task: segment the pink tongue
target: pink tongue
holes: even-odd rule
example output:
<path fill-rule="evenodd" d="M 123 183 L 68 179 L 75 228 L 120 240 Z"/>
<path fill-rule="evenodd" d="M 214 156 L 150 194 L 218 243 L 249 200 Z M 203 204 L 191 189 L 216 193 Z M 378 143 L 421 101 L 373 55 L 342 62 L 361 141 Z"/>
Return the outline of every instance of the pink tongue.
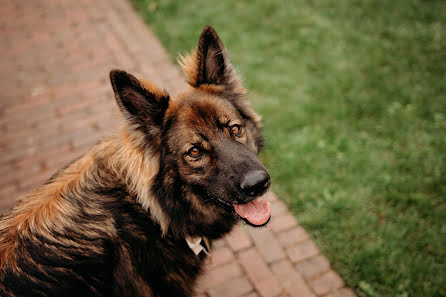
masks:
<path fill-rule="evenodd" d="M 256 225 L 262 225 L 266 223 L 269 219 L 271 214 L 270 207 L 270 203 L 263 198 L 264 197 L 260 197 L 250 202 L 245 204 L 232 204 L 237 214 L 243 218 L 247 219 L 251 224 Z"/>

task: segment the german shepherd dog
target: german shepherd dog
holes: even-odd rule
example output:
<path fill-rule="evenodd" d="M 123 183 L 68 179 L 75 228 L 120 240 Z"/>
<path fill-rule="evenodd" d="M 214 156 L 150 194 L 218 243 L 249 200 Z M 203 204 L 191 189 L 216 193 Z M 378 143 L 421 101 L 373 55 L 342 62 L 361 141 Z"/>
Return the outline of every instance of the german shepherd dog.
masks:
<path fill-rule="evenodd" d="M 0 296 L 191 296 L 209 247 L 207 243 L 226 235 L 241 218 L 250 226 L 264 226 L 270 218 L 270 204 L 262 197 L 271 184 L 269 175 L 256 156 L 262 146 L 260 118 L 250 107 L 245 98 L 245 90 L 231 64 L 225 47 L 212 27 L 208 26 L 203 29 L 196 52 L 182 59 L 182 66 L 189 80 L 190 88 L 174 99 L 150 83 L 120 70 L 112 70 L 109 75 L 119 109 L 126 119 L 123 126 L 117 133 L 93 147 L 91 151 L 55 174 L 46 184 L 30 193 L 0 220 Z"/>

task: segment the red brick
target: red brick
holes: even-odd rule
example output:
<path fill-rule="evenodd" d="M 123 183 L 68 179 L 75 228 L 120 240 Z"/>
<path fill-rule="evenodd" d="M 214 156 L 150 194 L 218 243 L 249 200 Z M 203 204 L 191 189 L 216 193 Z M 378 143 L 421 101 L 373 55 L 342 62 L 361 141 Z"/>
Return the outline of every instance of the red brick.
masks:
<path fill-rule="evenodd" d="M 96 77 L 98 72 L 90 69 L 95 68 L 100 68 L 109 69 L 113 68 L 113 64 L 115 63 L 110 63 L 112 57 L 108 56 L 96 56 L 87 61 L 80 62 L 80 63 L 73 66 L 71 70 L 78 72 L 82 72 L 83 75 L 78 80 L 83 82 L 84 81 L 88 81 L 88 78 L 92 79 Z M 93 99 L 95 98 L 90 98 Z"/>
<path fill-rule="evenodd" d="M 324 256 L 320 255 L 319 256 L 305 260 L 297 264 L 296 267 L 297 271 L 306 279 L 308 279 L 323 273 L 329 270 L 330 269 L 330 265 L 328 261 Z"/>
<path fill-rule="evenodd" d="M 106 106 L 106 105 L 110 106 L 114 106 L 114 105 L 110 103 L 113 103 L 114 94 L 108 82 L 101 84 L 96 87 L 85 90 L 85 91 L 82 95 L 82 100 L 84 100 L 88 102 L 93 102 L 102 103 L 102 107 Z"/>
<path fill-rule="evenodd" d="M 5 117 L 7 130 L 10 132 L 17 132 L 27 128 L 33 127 L 37 123 L 52 120 L 55 118 L 56 113 L 53 106 L 49 104 L 46 104 L 42 106 L 35 106 L 30 110 L 26 112 L 21 112 L 10 114 Z"/>
<path fill-rule="evenodd" d="M 242 226 L 235 226 L 233 230 L 225 237 L 226 241 L 233 251 L 239 251 L 249 247 L 252 245 L 251 239 L 249 237 L 241 227 Z"/>
<path fill-rule="evenodd" d="M 12 196 L 5 198 L 0 197 L 0 215 L 9 210 L 18 202 L 19 198 L 18 194 L 16 197 L 12 197 Z"/>
<path fill-rule="evenodd" d="M 99 143 L 102 138 L 104 138 L 104 135 L 95 131 L 92 129 L 88 128 L 83 130 L 88 130 L 84 132 L 86 133 L 76 133 L 76 135 L 73 135 L 72 144 L 74 149 L 90 148 L 94 146 L 95 144 Z"/>
<path fill-rule="evenodd" d="M 111 49 L 119 67 L 122 68 L 130 68 L 134 67 L 135 63 L 125 49 L 115 36 L 111 35 L 108 35 L 105 40 L 107 46 Z"/>
<path fill-rule="evenodd" d="M 216 287 L 221 284 L 240 275 L 241 275 L 241 268 L 237 263 L 233 262 L 222 266 L 216 267 L 210 269 L 206 269 L 201 282 L 203 288 L 208 289 Z"/>
<path fill-rule="evenodd" d="M 48 92 L 43 92 L 36 96 L 30 97 L 32 96 L 27 96 L 24 101 L 19 104 L 14 105 L 6 109 L 5 112 L 6 115 L 10 114 L 27 112 L 31 111 L 36 108 L 40 106 L 46 105 L 53 100 L 52 94 L 46 93 Z"/>
<path fill-rule="evenodd" d="M 10 183 L 4 186 L 0 187 L 0 197 L 4 197 L 9 196 L 17 192 L 18 188 L 16 183 Z"/>
<path fill-rule="evenodd" d="M 261 296 L 256 293 L 257 292 L 252 292 L 252 293 L 247 294 L 249 295 L 245 295 L 242 297 L 259 297 Z"/>
<path fill-rule="evenodd" d="M 287 207 L 282 201 L 278 200 L 274 201 L 276 202 L 271 203 L 271 212 L 272 216 L 277 216 L 285 212 L 287 212 Z"/>
<path fill-rule="evenodd" d="M 212 260 L 208 265 L 210 267 L 215 267 L 229 262 L 235 259 L 232 251 L 228 248 L 226 247 L 222 247 L 217 249 L 213 249 L 211 252 Z"/>
<path fill-rule="evenodd" d="M 315 292 L 319 295 L 323 295 L 340 288 L 344 286 L 344 283 L 338 274 L 333 271 L 329 271 L 315 279 L 310 281 L 309 284 Z"/>
<path fill-rule="evenodd" d="M 21 145 L 29 143 L 28 137 L 32 136 L 32 132 L 31 134 L 29 130 L 22 130 L 14 133 L 10 133 L 6 131 L 2 131 L 2 136 L 0 139 L 0 147 L 9 149 L 12 147 L 16 147 L 19 145 Z"/>
<path fill-rule="evenodd" d="M 18 197 L 18 188 L 16 183 L 12 183 L 7 185 L 0 188 L 0 212 L 1 214 L 3 209 L 4 210 L 8 209 L 17 201 Z"/>
<path fill-rule="evenodd" d="M 72 151 L 67 152 L 56 155 L 52 158 L 48 158 L 45 162 L 45 168 L 56 171 L 59 169 L 64 167 L 84 155 L 84 154 L 89 150 L 85 149 L 84 150 L 80 150 Z"/>
<path fill-rule="evenodd" d="M 82 110 L 85 109 L 92 104 L 96 103 L 93 98 L 89 100 L 86 100 L 77 96 L 73 96 L 71 100 L 64 102 L 67 103 L 63 105 L 58 108 L 57 107 L 57 112 L 58 116 L 63 116 L 69 113 L 74 113 L 78 111 L 78 110 Z"/>
<path fill-rule="evenodd" d="M 239 277 L 223 283 L 216 287 L 209 289 L 208 292 L 209 297 L 238 297 L 248 293 L 253 290 L 252 286 L 249 282 L 245 277 Z"/>
<path fill-rule="evenodd" d="M 4 185 L 18 181 L 22 181 L 27 179 L 32 178 L 36 175 L 40 175 L 38 174 L 42 171 L 42 167 L 41 165 L 37 163 L 33 163 L 28 166 L 19 168 L 15 166 L 11 166 L 10 171 L 5 173 L 7 174 L 1 176 L 0 182 L 0 186 L 4 186 Z"/>
<path fill-rule="evenodd" d="M 319 254 L 319 250 L 318 249 L 312 241 L 306 241 L 299 243 L 286 249 L 286 252 L 291 261 L 295 263 L 306 259 L 315 256 Z"/>
<path fill-rule="evenodd" d="M 19 190 L 27 191 L 28 192 L 35 188 L 39 187 L 52 176 L 55 172 L 55 170 L 50 170 L 52 171 L 43 171 L 38 174 L 34 175 L 31 177 L 24 179 L 19 180 Z"/>
<path fill-rule="evenodd" d="M 85 131 L 72 131 L 68 133 L 61 133 L 57 131 L 54 131 L 53 135 L 50 134 L 46 135 L 44 134 L 39 141 L 39 145 L 41 149 L 46 151 L 48 149 L 54 147 L 58 147 L 67 143 L 69 143 L 76 137 L 81 137 L 82 135 L 81 134 Z M 90 128 L 89 128 L 91 132 L 94 129 Z M 88 129 L 83 129 L 86 130 Z"/>
<path fill-rule="evenodd" d="M 278 199 L 276 195 L 272 191 L 268 191 L 265 195 L 265 197 L 268 201 L 272 203 L 276 201 L 278 201 Z"/>
<path fill-rule="evenodd" d="M 240 253 L 239 258 L 240 263 L 246 271 L 250 280 L 252 281 L 255 287 L 259 294 L 263 297 L 273 297 L 279 294 L 282 290 L 281 286 L 278 279 L 273 274 L 259 253 L 254 249 L 250 249 Z"/>
<path fill-rule="evenodd" d="M 8 153 L 1 156 L 0 162 L 3 164 L 9 162 L 15 162 L 23 158 L 27 158 L 31 157 L 36 154 L 37 150 L 37 146 L 26 146 L 24 147 L 20 147 L 16 149 L 12 150 L 8 149 Z"/>
<path fill-rule="evenodd" d="M 269 228 L 270 228 L 275 232 L 279 232 L 284 231 L 296 226 L 297 222 L 295 218 L 289 212 L 285 212 L 273 218 L 269 224 Z"/>
<path fill-rule="evenodd" d="M 45 149 L 39 149 L 38 153 L 32 156 L 25 158 L 22 159 L 17 162 L 16 163 L 16 167 L 20 169 L 20 168 L 24 168 L 26 167 L 39 165 L 45 163 L 44 161 L 52 158 L 59 155 L 64 154 L 70 151 L 71 149 L 71 144 L 67 143 L 63 143 L 56 146 Z"/>
<path fill-rule="evenodd" d="M 10 173 L 10 172 L 14 165 L 14 162 L 8 162 L 6 163 L 0 163 L 0 177 L 3 176 L 5 176 Z M 3 149 L 0 149 L 0 155 L 3 151 Z"/>
<path fill-rule="evenodd" d="M 287 294 L 286 296 L 295 297 L 317 297 L 311 290 L 305 282 L 303 278 L 294 270 L 291 264 L 287 261 L 281 261 L 273 264 L 271 268 L 274 274 L 278 276 L 284 289 L 286 290 Z"/>
<path fill-rule="evenodd" d="M 279 241 L 284 247 L 288 247 L 299 242 L 304 241 L 309 239 L 309 237 L 303 227 L 299 226 L 296 227 L 290 230 L 282 232 L 277 235 Z"/>
<path fill-rule="evenodd" d="M 256 247 L 265 260 L 269 263 L 284 258 L 285 254 L 282 248 L 274 234 L 267 228 L 260 228 L 262 229 L 256 228 L 258 229 L 251 229 L 249 233 L 252 238 L 254 242 Z"/>
<path fill-rule="evenodd" d="M 239 261 L 243 267 L 247 272 L 249 277 L 254 281 L 259 282 L 265 279 L 269 278 L 273 276 L 268 266 L 260 255 L 255 248 L 251 248 L 251 249 L 244 251 L 239 254 Z"/>
<path fill-rule="evenodd" d="M 341 288 L 329 294 L 324 296 L 325 297 L 356 297 L 355 293 L 350 289 L 348 288 Z"/>
<path fill-rule="evenodd" d="M 112 117 L 106 113 L 104 115 L 104 108 L 102 108 L 102 112 L 103 113 L 99 112 L 88 114 L 84 111 L 75 113 L 68 116 L 64 117 L 64 120 L 59 123 L 60 125 L 61 133 L 65 133 L 84 129 L 88 127 L 92 127 L 99 126 L 101 122 L 105 122 L 103 129 L 107 126 L 111 127 L 115 127 Z"/>
<path fill-rule="evenodd" d="M 226 243 L 224 239 L 222 238 L 223 239 L 219 239 L 212 242 L 212 247 L 213 249 L 217 249 L 222 247 L 226 247 Z"/>

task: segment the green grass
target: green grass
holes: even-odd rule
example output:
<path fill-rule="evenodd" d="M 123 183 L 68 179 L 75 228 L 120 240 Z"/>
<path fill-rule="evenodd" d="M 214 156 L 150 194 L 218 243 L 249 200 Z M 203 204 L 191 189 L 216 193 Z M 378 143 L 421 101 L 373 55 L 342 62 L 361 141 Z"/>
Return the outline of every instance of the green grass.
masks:
<path fill-rule="evenodd" d="M 301 224 L 305 226 L 324 253 L 344 279 L 361 296 L 446 296 L 446 211 L 445 207 L 446 189 L 446 2 L 438 0 L 379 0 L 371 1 L 349 0 L 213 1 L 131 0 L 174 58 L 178 52 L 185 53 L 196 47 L 198 37 L 205 24 L 212 24 L 228 48 L 233 63 L 245 79 L 245 84 L 250 91 L 250 99 L 263 116 L 267 144 L 261 156 L 273 178 L 273 188 L 288 204 Z"/>

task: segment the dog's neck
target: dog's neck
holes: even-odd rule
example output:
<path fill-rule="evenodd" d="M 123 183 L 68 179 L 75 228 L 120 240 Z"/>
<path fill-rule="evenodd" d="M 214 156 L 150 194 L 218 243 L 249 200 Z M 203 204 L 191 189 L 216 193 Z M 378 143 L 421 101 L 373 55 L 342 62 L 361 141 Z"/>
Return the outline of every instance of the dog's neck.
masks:
<path fill-rule="evenodd" d="M 123 126 L 117 134 L 100 144 L 95 150 L 98 154 L 110 154 L 108 159 L 110 168 L 125 183 L 130 194 L 136 197 L 137 202 L 147 211 L 149 212 L 155 222 L 159 224 L 162 234 L 165 235 L 168 231 L 169 225 L 169 221 L 151 190 L 155 178 L 159 171 L 159 155 L 148 147 L 144 147 L 145 140 L 142 132 L 138 131 L 130 131 L 131 127 Z"/>

